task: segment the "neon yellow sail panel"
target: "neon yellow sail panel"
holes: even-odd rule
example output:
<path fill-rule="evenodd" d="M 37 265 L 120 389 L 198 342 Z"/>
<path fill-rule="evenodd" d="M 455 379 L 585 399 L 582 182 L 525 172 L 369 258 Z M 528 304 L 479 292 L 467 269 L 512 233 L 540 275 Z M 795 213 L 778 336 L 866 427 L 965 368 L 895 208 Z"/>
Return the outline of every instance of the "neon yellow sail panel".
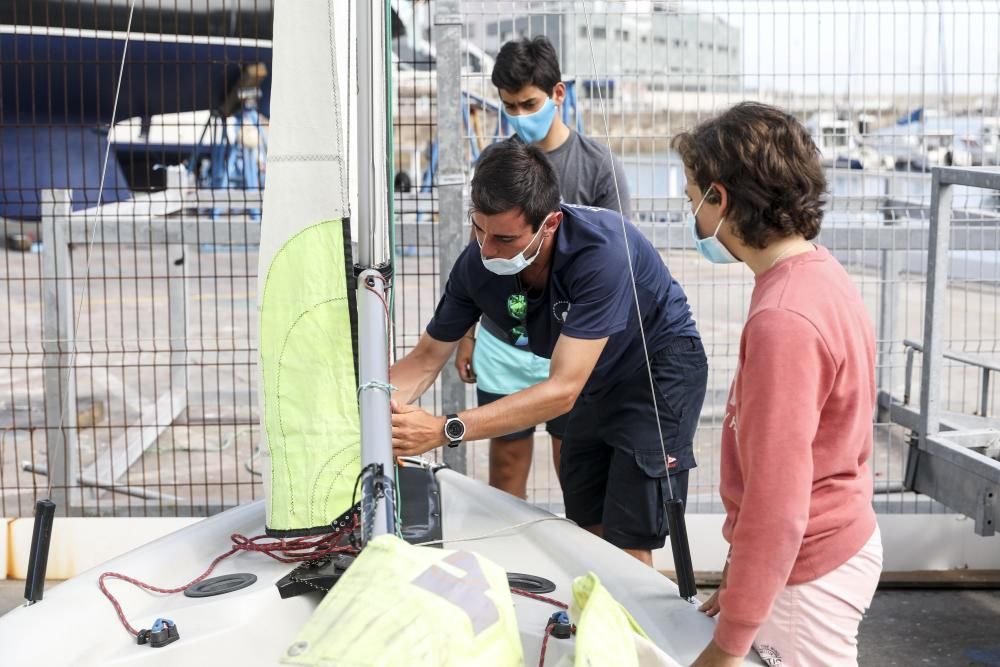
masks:
<path fill-rule="evenodd" d="M 475 553 L 413 546 L 389 534 L 373 539 L 324 599 L 311 619 L 281 657 L 284 664 L 309 666 L 334 665 L 393 667 L 514 667 L 524 664 L 514 607 L 504 569 Z"/>
<path fill-rule="evenodd" d="M 360 429 L 341 221 L 331 221 L 309 227 L 288 241 L 273 259 L 265 283 L 260 312 L 260 349 L 264 394 L 264 420 L 271 459 L 271 491 L 266 525 L 271 532 L 323 529 L 349 506 L 354 483 L 359 471 L 360 449 Z"/>
<path fill-rule="evenodd" d="M 573 601 L 569 610 L 570 619 L 577 627 L 574 655 L 572 659 L 567 656 L 556 667 L 588 667 L 594 665 L 615 665 L 621 667 L 680 667 L 678 663 L 658 648 L 624 607 L 619 603 L 601 583 L 597 575 L 592 573 L 576 578 L 573 585 Z"/>

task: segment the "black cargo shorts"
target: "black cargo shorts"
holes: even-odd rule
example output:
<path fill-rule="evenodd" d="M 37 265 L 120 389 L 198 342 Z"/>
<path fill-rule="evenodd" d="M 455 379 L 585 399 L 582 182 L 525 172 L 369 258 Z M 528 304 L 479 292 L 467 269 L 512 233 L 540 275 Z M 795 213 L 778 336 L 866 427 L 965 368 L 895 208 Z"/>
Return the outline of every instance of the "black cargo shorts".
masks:
<path fill-rule="evenodd" d="M 560 475 L 567 517 L 583 527 L 602 524 L 604 539 L 621 548 L 652 549 L 663 547 L 668 530 L 663 501 L 672 495 L 686 503 L 689 470 L 696 466 L 693 450 L 693 442 L 706 392 L 708 365 L 703 345 L 697 337 L 677 337 L 650 358 L 656 394 L 656 406 L 667 454 L 675 460 L 667 473 L 661 448 L 648 371 L 645 364 L 628 379 L 603 392 L 599 397 L 581 397 L 569 414 L 561 454 Z"/>

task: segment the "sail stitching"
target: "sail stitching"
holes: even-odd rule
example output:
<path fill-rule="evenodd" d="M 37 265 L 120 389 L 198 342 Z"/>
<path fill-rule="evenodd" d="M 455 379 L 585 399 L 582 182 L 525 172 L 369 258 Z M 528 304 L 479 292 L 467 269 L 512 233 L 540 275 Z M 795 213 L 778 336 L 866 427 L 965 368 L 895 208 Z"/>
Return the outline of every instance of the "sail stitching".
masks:
<path fill-rule="evenodd" d="M 300 321 L 317 307 L 331 303 L 346 301 L 347 296 L 331 298 L 312 305 L 309 309 L 302 311 L 288 329 L 278 357 L 275 381 L 276 410 L 278 414 L 279 429 L 283 441 L 288 439 L 285 430 L 285 423 L 281 409 L 281 371 L 286 352 L 292 333 Z M 288 461 L 287 453 L 283 452 L 282 461 L 288 477 L 289 508 L 292 515 L 295 511 L 295 501 L 294 486 L 292 482 L 292 473 Z"/>
<path fill-rule="evenodd" d="M 274 155 L 268 154 L 268 163 L 283 162 L 344 162 L 343 156 L 335 154 L 296 153 Z"/>
<path fill-rule="evenodd" d="M 333 0 L 328 0 L 327 5 L 329 40 L 330 74 L 331 78 L 333 119 L 338 139 L 343 136 L 341 126 L 339 89 L 337 73 L 337 60 L 336 56 Z M 342 206 L 341 214 L 349 214 L 348 207 L 348 198 L 346 194 L 346 169 L 340 169 L 338 184 L 340 199 Z"/>

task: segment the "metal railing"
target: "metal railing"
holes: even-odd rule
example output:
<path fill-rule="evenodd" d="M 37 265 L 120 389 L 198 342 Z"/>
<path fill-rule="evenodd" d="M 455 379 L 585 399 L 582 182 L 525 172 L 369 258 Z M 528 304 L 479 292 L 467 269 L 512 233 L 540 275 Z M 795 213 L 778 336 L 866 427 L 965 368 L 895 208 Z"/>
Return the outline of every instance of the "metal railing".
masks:
<path fill-rule="evenodd" d="M 942 353 L 942 358 L 981 369 L 980 398 L 979 409 L 976 415 L 988 418 L 990 405 L 990 372 L 1000 372 L 1000 363 L 947 351 Z M 903 397 L 903 404 L 909 406 L 912 394 L 914 359 L 916 352 L 923 353 L 923 346 L 915 341 L 905 339 L 902 344 L 906 348 L 905 385 Z"/>

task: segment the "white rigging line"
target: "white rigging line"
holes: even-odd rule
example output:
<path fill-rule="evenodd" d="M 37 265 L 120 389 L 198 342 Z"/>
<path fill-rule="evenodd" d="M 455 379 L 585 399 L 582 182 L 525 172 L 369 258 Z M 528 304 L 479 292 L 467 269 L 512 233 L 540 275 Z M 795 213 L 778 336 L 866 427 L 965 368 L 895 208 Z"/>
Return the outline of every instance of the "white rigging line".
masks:
<path fill-rule="evenodd" d="M 567 518 L 559 516 L 544 516 L 501 527 L 478 535 L 458 538 L 451 538 L 434 540 L 423 542 L 414 543 L 414 546 L 435 546 L 440 545 L 445 546 L 461 542 L 467 542 L 483 540 L 513 532 L 529 526 L 544 522 L 555 521 L 567 523 L 573 526 L 578 526 L 575 522 Z"/>
<path fill-rule="evenodd" d="M 97 198 L 97 206 L 99 211 L 103 201 L 103 191 L 105 186 L 107 170 L 110 158 L 111 140 L 110 133 L 114 131 L 121 86 L 135 8 L 135 0 L 131 0 L 127 25 L 124 37 L 123 51 L 115 91 L 110 125 L 106 145 Z M 101 227 L 99 215 L 92 229 L 88 232 L 88 236 L 85 255 L 86 260 L 83 285 L 84 297 L 89 290 L 89 280 L 92 258 L 92 248 L 94 244 L 97 229 Z M 65 369 L 70 370 L 75 366 L 77 354 L 76 342 L 84 308 L 80 307 L 76 315 L 73 330 L 73 343 Z M 65 426 L 67 410 L 71 408 L 75 410 L 76 406 L 70 406 L 68 401 L 64 401 L 59 419 L 58 432 L 62 433 Z M 48 478 L 48 494 L 52 496 L 53 478 L 51 474 Z M 61 481 L 68 486 L 71 480 L 66 479 Z M 49 239 L 44 242 L 55 243 L 55 239 Z M 67 372 L 67 382 L 71 376 Z"/>
<path fill-rule="evenodd" d="M 592 66 L 595 87 L 597 91 L 604 128 L 604 136 L 608 150 L 608 157 L 614 184 L 626 254 L 626 258 L 637 315 L 639 330 L 645 359 L 660 447 L 665 468 L 669 499 L 674 500 L 674 493 L 669 472 L 669 457 L 666 450 L 656 395 L 656 390 L 642 317 L 626 223 L 623 211 L 620 190 L 614 163 L 614 154 L 611 145 L 606 107 L 601 83 L 599 79 L 591 25 L 591 17 L 585 1 L 583 4 L 587 30 L 587 36 Z"/>

